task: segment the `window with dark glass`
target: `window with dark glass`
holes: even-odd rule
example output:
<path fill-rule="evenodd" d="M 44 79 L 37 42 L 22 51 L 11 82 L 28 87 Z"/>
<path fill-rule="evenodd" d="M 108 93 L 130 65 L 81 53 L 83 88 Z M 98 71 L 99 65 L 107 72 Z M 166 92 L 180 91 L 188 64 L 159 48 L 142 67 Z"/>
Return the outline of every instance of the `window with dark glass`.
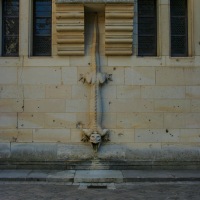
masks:
<path fill-rule="evenodd" d="M 170 11 L 171 31 L 171 56 L 177 56 L 175 57 L 183 56 L 187 56 L 188 54 L 188 19 L 187 14 L 188 16 L 187 7 L 187 0 L 171 0 L 170 3 Z"/>
<path fill-rule="evenodd" d="M 157 54 L 157 7 L 156 0 L 138 0 L 138 55 L 141 56 L 156 56 Z"/>
<path fill-rule="evenodd" d="M 3 0 L 2 3 L 2 56 L 18 56 L 19 52 L 19 0 Z"/>
<path fill-rule="evenodd" d="M 51 54 L 51 27 L 52 21 L 51 23 L 52 17 L 52 4 L 51 0 L 34 0 L 33 5 L 33 56 L 50 56 Z"/>

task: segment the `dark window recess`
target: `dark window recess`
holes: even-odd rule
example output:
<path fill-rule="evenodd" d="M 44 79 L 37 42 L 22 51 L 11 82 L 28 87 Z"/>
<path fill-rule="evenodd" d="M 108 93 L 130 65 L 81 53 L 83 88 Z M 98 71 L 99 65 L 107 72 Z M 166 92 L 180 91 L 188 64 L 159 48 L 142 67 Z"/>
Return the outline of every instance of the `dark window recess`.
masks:
<path fill-rule="evenodd" d="M 3 0 L 2 3 L 2 56 L 18 56 L 19 52 L 19 0 Z"/>
<path fill-rule="evenodd" d="M 187 0 L 172 0 L 170 1 L 170 5 L 171 31 L 171 56 L 178 57 L 183 56 L 187 56 L 188 54 L 188 19 L 187 12 Z"/>
<path fill-rule="evenodd" d="M 138 55 L 141 56 L 156 56 L 157 54 L 157 9 L 156 0 L 138 0 Z"/>
<path fill-rule="evenodd" d="M 52 4 L 51 0 L 34 0 L 33 11 L 33 56 L 50 56 L 51 54 L 51 29 L 52 21 L 51 23 L 52 17 Z"/>

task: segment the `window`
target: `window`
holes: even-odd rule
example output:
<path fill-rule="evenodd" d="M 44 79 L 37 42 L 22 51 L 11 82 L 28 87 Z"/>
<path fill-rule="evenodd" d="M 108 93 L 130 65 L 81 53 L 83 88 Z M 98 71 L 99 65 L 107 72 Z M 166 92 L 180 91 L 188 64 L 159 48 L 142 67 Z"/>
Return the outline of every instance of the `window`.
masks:
<path fill-rule="evenodd" d="M 52 8 L 52 4 L 51 0 L 34 0 L 33 5 L 33 56 L 50 56 L 51 54 L 51 30 Z"/>
<path fill-rule="evenodd" d="M 19 0 L 3 0 L 2 3 L 2 55 L 5 56 L 18 56 L 19 52 Z"/>
<path fill-rule="evenodd" d="M 187 7 L 187 0 L 171 0 L 170 3 L 170 9 L 171 29 L 171 54 L 172 58 L 174 56 L 178 57 L 181 56 L 187 56 L 188 54 L 188 19 L 187 14 L 188 16 Z"/>
<path fill-rule="evenodd" d="M 157 54 L 157 9 L 156 0 L 138 0 L 138 55 L 141 56 L 156 56 Z"/>

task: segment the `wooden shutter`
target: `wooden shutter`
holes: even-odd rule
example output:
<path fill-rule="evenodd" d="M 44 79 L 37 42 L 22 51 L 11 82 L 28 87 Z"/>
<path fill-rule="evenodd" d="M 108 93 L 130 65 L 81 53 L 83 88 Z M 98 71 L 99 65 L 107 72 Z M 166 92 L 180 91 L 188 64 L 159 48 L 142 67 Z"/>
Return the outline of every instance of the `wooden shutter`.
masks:
<path fill-rule="evenodd" d="M 105 54 L 108 55 L 132 55 L 133 34 L 133 23 L 134 11 L 133 4 L 118 4 L 112 5 L 114 4 L 108 4 L 110 5 L 106 5 L 105 14 Z"/>
<path fill-rule="evenodd" d="M 76 55 L 84 55 L 84 6 L 82 5 L 75 5 L 69 4 L 71 5 L 65 4 L 57 4 L 56 9 L 56 20 L 57 40 L 57 52 L 59 56 Z"/>

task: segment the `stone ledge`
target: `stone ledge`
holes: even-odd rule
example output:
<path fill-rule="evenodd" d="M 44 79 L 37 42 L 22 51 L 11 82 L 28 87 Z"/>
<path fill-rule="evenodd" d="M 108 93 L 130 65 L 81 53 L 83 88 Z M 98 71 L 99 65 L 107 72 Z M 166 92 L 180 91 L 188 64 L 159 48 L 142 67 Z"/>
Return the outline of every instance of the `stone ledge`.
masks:
<path fill-rule="evenodd" d="M 35 182 L 33 181 L 39 182 L 66 183 L 72 183 L 76 184 L 85 183 L 109 183 L 142 182 L 165 182 L 174 181 L 172 182 L 181 181 L 200 181 L 200 170 L 59 170 L 61 171 L 55 170 L 0 170 L 0 181 L 20 181 Z"/>
<path fill-rule="evenodd" d="M 74 3 L 72 4 L 77 3 L 91 3 L 89 4 L 94 3 L 105 3 L 103 4 L 112 3 L 134 3 L 134 0 L 56 0 L 56 2 L 57 4 L 62 3 Z"/>
<path fill-rule="evenodd" d="M 152 164 L 152 161 L 107 161 L 103 160 L 97 161 L 92 160 L 84 161 L 67 160 L 65 161 L 14 161 L 2 160 L 0 163 L 0 170 L 200 170 L 200 162 L 198 161 L 165 161 L 167 162 L 159 161 L 154 161 Z"/>

